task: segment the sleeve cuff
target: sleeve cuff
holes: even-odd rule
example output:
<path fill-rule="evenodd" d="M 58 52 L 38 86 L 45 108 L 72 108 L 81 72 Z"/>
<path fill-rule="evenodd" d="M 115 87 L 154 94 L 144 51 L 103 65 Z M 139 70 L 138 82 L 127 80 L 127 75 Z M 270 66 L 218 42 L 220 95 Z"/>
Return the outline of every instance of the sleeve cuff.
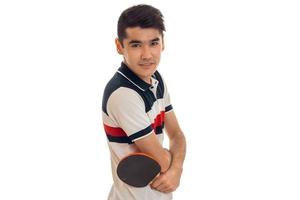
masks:
<path fill-rule="evenodd" d="M 145 137 L 150 134 L 153 130 L 152 126 L 151 125 L 146 128 L 140 131 L 129 136 L 129 137 L 131 141 L 135 141 L 139 139 L 143 139 L 141 138 Z"/>
<path fill-rule="evenodd" d="M 168 105 L 170 106 L 165 107 L 165 112 L 169 112 L 169 111 L 173 110 L 173 109 L 172 105 Z"/>

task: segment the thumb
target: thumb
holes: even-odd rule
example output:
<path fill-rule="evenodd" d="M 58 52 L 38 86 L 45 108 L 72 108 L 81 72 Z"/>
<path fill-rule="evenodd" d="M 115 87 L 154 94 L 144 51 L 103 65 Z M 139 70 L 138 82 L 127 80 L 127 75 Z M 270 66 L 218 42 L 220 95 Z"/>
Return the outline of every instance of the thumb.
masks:
<path fill-rule="evenodd" d="M 157 187 L 163 182 L 164 174 L 162 173 L 160 174 L 150 183 L 152 188 L 156 188 Z"/>

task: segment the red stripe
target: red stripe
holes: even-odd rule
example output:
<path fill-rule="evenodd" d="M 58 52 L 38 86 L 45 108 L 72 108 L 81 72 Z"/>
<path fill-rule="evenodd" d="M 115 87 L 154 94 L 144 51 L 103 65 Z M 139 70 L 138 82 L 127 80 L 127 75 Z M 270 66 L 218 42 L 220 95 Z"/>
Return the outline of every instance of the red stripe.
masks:
<path fill-rule="evenodd" d="M 111 127 L 105 124 L 102 125 L 104 125 L 104 129 L 107 135 L 109 135 L 117 137 L 124 137 L 124 136 L 126 137 L 127 135 L 123 129 L 116 127 Z M 155 128 L 163 125 L 164 121 L 165 112 L 163 111 L 161 111 L 161 113 L 157 115 L 154 121 L 155 122 L 151 124 L 152 128 L 155 129 Z"/>
<path fill-rule="evenodd" d="M 127 136 L 127 135 L 123 129 L 115 127 L 111 127 L 107 125 L 104 124 L 104 128 L 107 135 L 115 136 L 118 137 L 122 137 Z"/>
<path fill-rule="evenodd" d="M 163 125 L 164 121 L 165 112 L 163 111 L 161 111 L 161 113 L 157 115 L 155 119 L 153 124 L 151 124 L 152 128 L 155 129 L 155 128 Z"/>

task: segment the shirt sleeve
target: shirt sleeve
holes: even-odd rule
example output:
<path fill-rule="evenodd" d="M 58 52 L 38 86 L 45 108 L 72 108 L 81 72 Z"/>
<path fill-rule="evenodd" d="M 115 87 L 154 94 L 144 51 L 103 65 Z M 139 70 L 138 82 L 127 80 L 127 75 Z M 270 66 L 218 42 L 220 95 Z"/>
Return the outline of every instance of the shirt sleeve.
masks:
<path fill-rule="evenodd" d="M 143 100 L 137 92 L 129 88 L 121 87 L 112 93 L 108 100 L 107 107 L 108 114 L 112 119 L 115 123 L 117 125 L 122 129 L 133 142 L 139 139 L 143 138 L 147 136 L 151 133 L 153 129 L 151 125 L 151 122 L 145 110 L 145 105 Z"/>
<path fill-rule="evenodd" d="M 169 92 L 166 84 L 164 79 L 162 78 L 164 77 L 161 77 L 163 81 L 164 87 L 164 97 L 163 95 L 165 109 L 165 113 L 172 111 L 173 109 L 171 102 L 171 100 Z"/>

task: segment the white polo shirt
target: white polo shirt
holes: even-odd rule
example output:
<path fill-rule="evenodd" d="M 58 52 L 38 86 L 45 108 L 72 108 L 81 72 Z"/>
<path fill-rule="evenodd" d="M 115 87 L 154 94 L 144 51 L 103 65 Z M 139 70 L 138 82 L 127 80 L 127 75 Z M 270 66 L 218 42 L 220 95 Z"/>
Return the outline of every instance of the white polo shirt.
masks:
<path fill-rule="evenodd" d="M 158 71 L 155 72 L 151 78 L 152 84 L 146 83 L 137 76 L 122 62 L 121 66 L 106 86 L 103 97 L 102 106 L 102 114 L 104 129 L 106 134 L 111 157 L 112 176 L 114 182 L 108 198 L 110 200 L 168 200 L 172 199 L 172 194 L 162 193 L 147 186 L 142 188 L 131 187 L 119 179 L 116 172 L 117 166 L 120 160 L 127 155 L 138 151 L 135 141 L 148 136 L 154 130 L 155 133 L 160 143 L 163 144 L 164 117 L 166 112 L 172 111 L 172 107 L 166 85 Z"/>

